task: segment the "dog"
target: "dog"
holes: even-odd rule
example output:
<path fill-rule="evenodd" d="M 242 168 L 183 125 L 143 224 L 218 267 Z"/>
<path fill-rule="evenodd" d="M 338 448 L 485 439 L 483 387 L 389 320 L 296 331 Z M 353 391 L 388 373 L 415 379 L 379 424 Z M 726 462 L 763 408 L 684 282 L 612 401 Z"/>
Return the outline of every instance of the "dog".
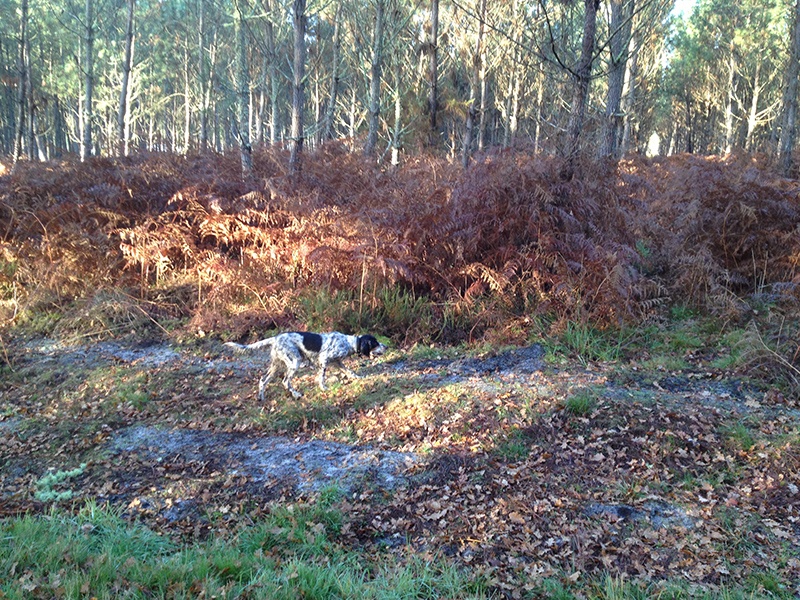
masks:
<path fill-rule="evenodd" d="M 247 345 L 228 342 L 224 345 L 241 352 L 269 347 L 271 361 L 268 373 L 259 379 L 258 399 L 263 402 L 266 386 L 277 373 L 282 361 L 286 371 L 283 381 L 284 387 L 296 398 L 302 397 L 302 393 L 292 387 L 291 381 L 296 372 L 306 361 L 319 366 L 318 381 L 320 389 L 325 390 L 325 382 L 326 370 L 329 365 L 335 365 L 346 372 L 351 378 L 359 378 L 354 372 L 341 363 L 343 359 L 354 354 L 366 357 L 383 354 L 387 348 L 371 335 L 354 336 L 336 332 L 323 333 L 301 332 L 287 332 Z"/>

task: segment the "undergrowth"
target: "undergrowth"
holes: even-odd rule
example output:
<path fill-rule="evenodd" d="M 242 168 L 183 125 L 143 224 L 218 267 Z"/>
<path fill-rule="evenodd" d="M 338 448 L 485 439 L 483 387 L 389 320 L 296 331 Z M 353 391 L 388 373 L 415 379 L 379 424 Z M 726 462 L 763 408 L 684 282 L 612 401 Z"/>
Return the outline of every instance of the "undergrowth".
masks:
<path fill-rule="evenodd" d="M 558 159 L 510 152 L 484 156 L 467 171 L 432 157 L 418 157 L 389 173 L 333 142 L 307 157 L 304 179 L 297 181 L 283 177 L 280 152 L 263 149 L 256 153 L 254 179 L 241 182 L 237 157 L 211 154 L 186 157 L 157 154 L 129 158 L 23 164 L 0 180 L 0 331 L 19 327 L 38 334 L 69 336 L 171 335 L 177 328 L 192 335 L 263 336 L 266 330 L 288 328 L 374 330 L 405 346 L 418 342 L 526 342 L 537 319 L 545 319 L 570 352 L 586 360 L 616 360 L 615 332 L 656 319 L 671 305 L 742 325 L 752 321 L 751 351 L 741 360 L 797 389 L 800 384 L 800 343 L 792 326 L 800 310 L 800 207 L 798 183 L 780 178 L 748 155 L 721 159 L 686 156 L 623 161 L 617 168 L 596 165 L 569 183 L 558 178 Z"/>

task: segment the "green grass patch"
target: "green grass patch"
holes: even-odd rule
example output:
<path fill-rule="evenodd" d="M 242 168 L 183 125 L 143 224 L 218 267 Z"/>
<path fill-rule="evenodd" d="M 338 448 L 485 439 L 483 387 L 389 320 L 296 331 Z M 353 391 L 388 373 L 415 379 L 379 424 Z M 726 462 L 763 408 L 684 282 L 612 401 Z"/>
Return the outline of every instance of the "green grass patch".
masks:
<path fill-rule="evenodd" d="M 581 388 L 566 398 L 563 403 L 564 410 L 569 414 L 576 417 L 586 417 L 593 411 L 597 404 L 598 396 L 596 392 L 589 388 Z"/>
<path fill-rule="evenodd" d="M 727 426 L 723 429 L 722 434 L 729 446 L 738 451 L 739 450 L 746 452 L 750 451 L 757 443 L 750 428 L 744 423 L 738 422 Z"/>
<path fill-rule="evenodd" d="M 236 534 L 180 546 L 138 524 L 128 524 L 113 511 L 89 503 L 75 514 L 57 511 L 45 516 L 8 519 L 0 522 L 0 596 L 7 599 L 50 598 L 194 598 L 199 597 L 277 599 L 310 598 L 483 598 L 488 595 L 486 583 L 444 563 L 411 560 L 401 565 L 388 556 L 369 557 L 343 548 L 335 542 L 343 518 L 334 506 L 336 493 L 325 493 L 317 503 L 277 508 L 268 518 Z"/>
<path fill-rule="evenodd" d="M 558 339 L 545 338 L 545 347 L 547 351 L 547 355 L 551 360 L 560 355 L 576 359 L 585 364 L 592 362 L 613 362 L 619 359 L 622 355 L 623 350 L 629 341 L 630 332 L 620 329 L 600 330 L 587 324 L 582 323 L 568 322 Z"/>
<path fill-rule="evenodd" d="M 513 428 L 511 431 L 498 437 L 495 442 L 494 454 L 506 461 L 512 462 L 523 460 L 530 454 L 530 436 L 523 430 L 519 428 Z"/>

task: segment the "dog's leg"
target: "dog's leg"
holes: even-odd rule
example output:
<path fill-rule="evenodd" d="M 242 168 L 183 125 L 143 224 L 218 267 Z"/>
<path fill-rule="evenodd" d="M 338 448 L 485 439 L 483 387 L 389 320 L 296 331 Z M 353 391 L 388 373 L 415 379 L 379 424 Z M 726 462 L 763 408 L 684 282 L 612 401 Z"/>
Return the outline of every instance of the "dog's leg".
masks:
<path fill-rule="evenodd" d="M 321 363 L 318 376 L 318 383 L 321 390 L 326 390 L 325 379 L 326 375 L 326 371 L 327 365 Z"/>
<path fill-rule="evenodd" d="M 283 382 L 284 387 L 290 392 L 295 399 L 302 397 L 302 393 L 292 387 L 291 380 L 301 365 L 301 362 L 299 358 L 292 357 L 292 359 L 286 364 L 287 370 Z"/>
<path fill-rule="evenodd" d="M 266 387 L 274 375 L 277 373 L 278 369 L 277 362 L 272 360 L 267 374 L 263 376 L 259 379 L 259 386 L 258 399 L 263 402 L 264 400 L 265 391 Z"/>
<path fill-rule="evenodd" d="M 360 376 L 353 371 L 349 368 L 341 360 L 331 361 L 337 365 L 340 370 L 344 371 L 346 375 L 352 379 L 360 379 Z"/>

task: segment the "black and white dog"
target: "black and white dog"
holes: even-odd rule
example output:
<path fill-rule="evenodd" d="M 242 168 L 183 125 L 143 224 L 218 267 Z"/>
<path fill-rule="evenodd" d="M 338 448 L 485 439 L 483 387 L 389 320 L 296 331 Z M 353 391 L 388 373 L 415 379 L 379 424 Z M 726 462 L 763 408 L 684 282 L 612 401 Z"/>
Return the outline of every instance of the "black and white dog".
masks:
<path fill-rule="evenodd" d="M 282 384 L 296 399 L 303 395 L 292 387 L 291 381 L 297 370 L 307 361 L 319 367 L 318 381 L 321 389 L 325 390 L 325 377 L 327 367 L 332 364 L 338 366 L 353 378 L 359 377 L 341 363 L 342 359 L 354 354 L 366 357 L 383 354 L 387 348 L 371 335 L 355 336 L 337 332 L 323 333 L 299 332 L 287 332 L 247 345 L 230 342 L 224 344 L 241 352 L 269 347 L 271 361 L 268 373 L 260 378 L 258 398 L 263 401 L 266 386 L 279 369 L 279 361 L 284 364 L 286 371 Z"/>

